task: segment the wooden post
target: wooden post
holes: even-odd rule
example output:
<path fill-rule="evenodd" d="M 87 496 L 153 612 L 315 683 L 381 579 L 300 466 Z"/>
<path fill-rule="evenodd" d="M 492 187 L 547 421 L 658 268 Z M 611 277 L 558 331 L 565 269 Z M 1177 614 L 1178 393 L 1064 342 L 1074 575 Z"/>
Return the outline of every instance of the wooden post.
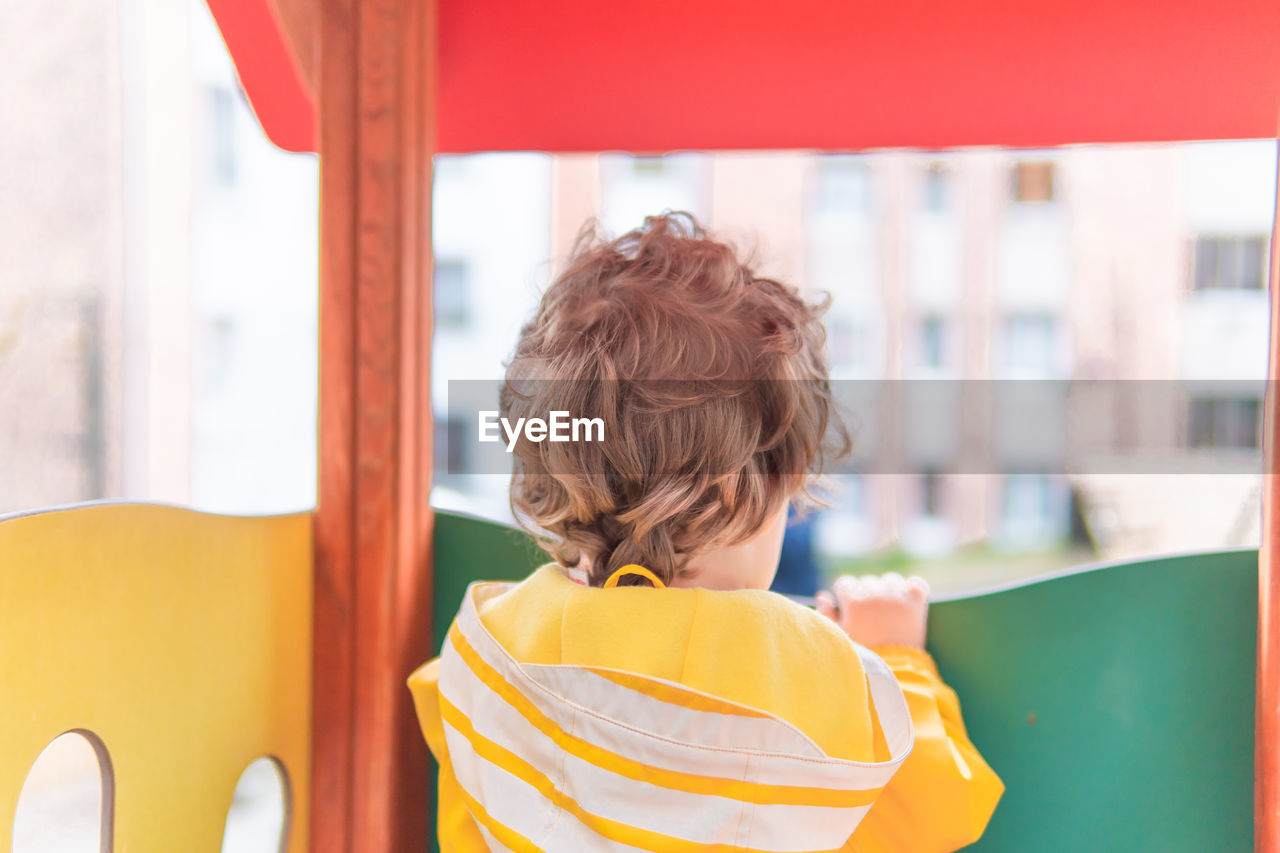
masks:
<path fill-rule="evenodd" d="M 430 330 L 430 173 L 434 139 L 434 41 L 436 4 L 431 0 L 325 0 L 319 7 L 317 90 L 321 179 L 319 500 L 316 527 L 314 683 L 311 849 L 322 853 L 426 850 L 429 821 L 427 753 L 417 729 L 405 678 L 430 652 L 431 622 L 430 510 L 431 424 L 428 363 Z"/>
<path fill-rule="evenodd" d="M 1264 474 L 1262 544 L 1259 557 L 1259 585 L 1255 768 L 1255 850 L 1259 853 L 1280 853 L 1280 475 L 1280 401 L 1276 393 L 1280 372 L 1280 184 L 1278 180 L 1277 212 L 1271 239 L 1269 293 L 1271 311 L 1270 352 L 1264 411 Z"/>

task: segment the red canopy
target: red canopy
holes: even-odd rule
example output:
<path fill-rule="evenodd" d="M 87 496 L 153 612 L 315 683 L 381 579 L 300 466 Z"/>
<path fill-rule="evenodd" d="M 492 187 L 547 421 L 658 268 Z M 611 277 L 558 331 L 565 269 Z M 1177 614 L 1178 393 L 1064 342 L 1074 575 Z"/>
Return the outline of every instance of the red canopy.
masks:
<path fill-rule="evenodd" d="M 1026 147 L 1070 143 L 1274 137 L 1280 117 L 1280 4 L 1270 0 L 1236 0 L 1191 4 L 1144 0 L 1083 4 L 1065 0 L 865 3 L 806 0 L 772 3 L 723 0 L 647 0 L 646 4 L 585 3 L 578 0 L 439 0 L 438 144 L 441 152 L 536 149 L 557 151 L 788 148 L 853 149 L 892 146 L 936 147 L 992 144 Z M 314 100 L 292 60 L 269 0 L 209 0 L 251 101 L 269 137 L 284 149 L 314 150 Z"/>

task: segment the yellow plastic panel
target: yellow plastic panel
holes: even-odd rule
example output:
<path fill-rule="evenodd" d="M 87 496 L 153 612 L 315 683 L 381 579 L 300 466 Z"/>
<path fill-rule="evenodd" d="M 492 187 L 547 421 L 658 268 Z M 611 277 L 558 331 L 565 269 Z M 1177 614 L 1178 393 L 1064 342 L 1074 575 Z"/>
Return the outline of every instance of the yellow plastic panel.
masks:
<path fill-rule="evenodd" d="M 26 774 L 45 746 L 63 731 L 86 729 L 101 738 L 114 771 L 114 850 L 118 853 L 218 850 L 237 780 L 251 761 L 265 754 L 279 759 L 289 777 L 289 853 L 307 850 L 311 674 L 312 518 L 310 514 L 254 518 L 223 517 L 157 505 L 100 504 L 0 520 L 0 851 L 8 851 L 15 805 Z"/>

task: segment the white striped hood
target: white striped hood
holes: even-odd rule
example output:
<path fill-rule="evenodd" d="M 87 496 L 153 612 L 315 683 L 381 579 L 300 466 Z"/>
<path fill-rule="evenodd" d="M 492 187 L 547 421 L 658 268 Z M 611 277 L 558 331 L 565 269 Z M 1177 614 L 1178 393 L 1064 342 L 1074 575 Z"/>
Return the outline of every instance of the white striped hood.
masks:
<path fill-rule="evenodd" d="M 803 732 L 780 718 L 658 678 L 596 667 L 520 664 L 494 639 L 477 614 L 483 601 L 510 588 L 507 584 L 472 584 L 441 653 L 438 683 L 440 711 L 452 767 L 472 815 L 492 850 L 603 851 L 820 851 L 840 849 L 912 748 L 913 730 L 903 693 L 886 664 L 869 650 L 857 648 L 890 758 L 880 762 L 857 762 L 828 756 Z"/>

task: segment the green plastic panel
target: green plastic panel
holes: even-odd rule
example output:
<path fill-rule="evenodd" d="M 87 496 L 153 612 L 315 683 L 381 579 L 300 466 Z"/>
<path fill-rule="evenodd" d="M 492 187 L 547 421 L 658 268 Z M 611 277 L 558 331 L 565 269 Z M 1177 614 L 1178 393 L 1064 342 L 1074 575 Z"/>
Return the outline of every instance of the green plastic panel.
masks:
<path fill-rule="evenodd" d="M 1100 567 L 987 594 L 935 603 L 930 610 L 930 647 L 946 680 L 958 692 L 971 738 L 1007 784 L 1007 790 L 984 837 L 969 850 L 1027 853 L 1251 851 L 1252 847 L 1252 780 L 1257 581 L 1257 551 L 1238 550 L 1154 559 Z M 471 517 L 437 513 L 435 533 L 435 629 L 438 647 L 471 580 L 519 579 L 547 558 L 523 532 Z"/>
<path fill-rule="evenodd" d="M 434 638 L 433 653 L 437 653 L 460 606 L 467 586 L 474 581 L 514 581 L 523 579 L 536 567 L 550 561 L 550 557 L 522 530 L 475 517 L 436 511 L 434 533 Z"/>
<path fill-rule="evenodd" d="M 1005 781 L 1007 791 L 976 851 L 1152 851 L 1198 853 L 1252 850 L 1253 754 L 1257 602 L 1257 551 L 1241 550 L 1153 559 L 1106 566 L 990 594 L 940 603 L 931 608 L 930 645 L 945 680 L 958 692 L 971 739 Z"/>

